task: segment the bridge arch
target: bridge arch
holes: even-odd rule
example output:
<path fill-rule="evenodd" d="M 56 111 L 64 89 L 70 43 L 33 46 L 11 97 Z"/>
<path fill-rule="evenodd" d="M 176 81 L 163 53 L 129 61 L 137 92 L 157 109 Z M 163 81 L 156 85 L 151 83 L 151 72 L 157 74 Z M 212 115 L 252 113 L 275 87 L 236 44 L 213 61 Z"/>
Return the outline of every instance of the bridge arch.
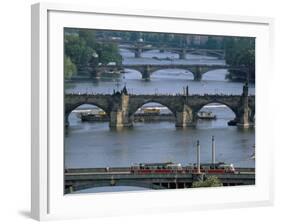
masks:
<path fill-rule="evenodd" d="M 153 99 L 148 99 L 150 100 L 145 100 L 138 103 L 132 106 L 129 111 L 129 117 L 135 116 L 133 115 L 141 108 L 145 105 L 153 103 L 155 103 L 162 106 L 166 107 L 173 115 L 174 116 L 176 117 L 176 113 L 175 109 L 171 107 L 168 103 L 162 102 L 161 100 Z"/>
<path fill-rule="evenodd" d="M 166 72 L 171 73 L 177 71 L 178 71 L 177 73 L 181 75 L 184 75 L 184 79 L 193 80 L 194 80 L 195 76 L 193 71 L 191 69 L 179 68 L 173 68 L 173 66 L 170 67 L 172 68 L 166 67 L 168 68 L 159 68 L 151 70 L 150 76 L 156 76 L 160 73 L 158 72 L 164 71 L 168 71 Z M 172 76 L 168 76 L 171 77 L 176 77 L 178 76 L 170 75 Z"/>
<path fill-rule="evenodd" d="M 233 107 L 233 106 L 228 104 L 228 103 L 218 100 L 214 99 L 214 100 L 206 102 L 207 103 L 202 104 L 195 108 L 193 108 L 193 112 L 195 116 L 194 115 L 195 120 L 198 120 L 198 113 L 201 111 L 203 111 L 203 108 L 207 106 L 226 106 L 228 110 L 229 110 L 233 113 L 234 117 L 234 119 L 237 119 L 238 117 L 238 108 Z M 215 113 L 214 115 L 216 115 Z M 232 119 L 231 117 L 230 119 Z"/>
<path fill-rule="evenodd" d="M 97 103 L 84 103 L 80 102 L 82 103 L 77 103 L 68 108 L 68 109 L 65 113 L 65 124 L 68 126 L 70 124 L 69 119 L 70 114 L 74 111 L 77 110 L 86 111 L 96 109 L 100 109 L 100 110 L 105 112 L 105 116 L 108 117 L 110 113 L 107 110 L 107 109 Z"/>
<path fill-rule="evenodd" d="M 226 68 L 214 68 L 216 69 L 211 69 L 203 72 L 201 76 L 202 77 L 201 80 L 208 80 L 219 81 L 226 80 L 227 75 L 228 73 L 228 69 Z M 218 76 L 213 77 L 211 77 L 215 75 L 210 75 L 210 73 L 217 71 L 218 73 L 222 73 L 221 77 L 224 77 L 222 78 L 215 78 Z"/>
<path fill-rule="evenodd" d="M 126 79 L 138 78 L 136 79 L 142 79 L 143 75 L 143 71 L 141 69 L 133 68 L 127 68 L 125 65 L 124 67 L 125 71 L 124 76 Z M 134 72 L 135 72 L 135 74 L 131 74 Z"/>
<path fill-rule="evenodd" d="M 214 67 L 214 68 L 211 67 L 207 68 L 209 67 L 205 67 L 203 68 L 202 68 L 200 73 L 201 79 L 205 76 L 206 76 L 207 73 L 212 72 L 218 70 L 216 71 L 222 70 L 226 70 L 226 73 L 225 78 L 227 78 L 231 72 L 239 72 L 241 74 L 245 75 L 246 78 L 248 73 L 247 70 L 244 68 L 235 67 L 231 67 L 227 68 L 229 67 L 222 68 L 216 67 L 218 68 Z"/>
<path fill-rule="evenodd" d="M 153 66 L 154 67 L 147 67 L 140 65 L 141 66 L 136 66 L 124 65 L 123 67 L 129 71 L 136 71 L 139 73 L 140 73 L 142 79 L 150 79 L 151 76 L 157 74 L 157 72 L 167 70 L 176 70 L 185 71 L 183 74 L 187 76 L 187 77 L 190 76 L 190 80 L 192 80 L 196 78 L 195 71 L 192 70 L 192 68 L 178 68 L 172 65 L 168 66 L 164 68 Z M 125 76 L 126 78 L 126 73 Z M 129 79 L 129 76 L 128 77 Z"/>

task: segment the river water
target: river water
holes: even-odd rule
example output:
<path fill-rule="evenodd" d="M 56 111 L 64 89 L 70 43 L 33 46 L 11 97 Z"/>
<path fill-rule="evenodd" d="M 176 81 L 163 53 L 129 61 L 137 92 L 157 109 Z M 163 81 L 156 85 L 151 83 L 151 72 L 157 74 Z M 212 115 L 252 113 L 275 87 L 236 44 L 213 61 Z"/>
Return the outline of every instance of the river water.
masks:
<path fill-rule="evenodd" d="M 66 168 L 108 167 L 129 166 L 133 163 L 156 162 L 163 162 L 170 161 L 183 164 L 194 163 L 196 159 L 196 141 L 199 140 L 201 145 L 201 162 L 211 162 L 211 135 L 215 136 L 216 146 L 216 160 L 228 163 L 232 163 L 237 167 L 255 167 L 255 161 L 250 158 L 254 151 L 255 137 L 255 128 L 245 129 L 240 129 L 234 126 L 228 126 L 227 121 L 234 119 L 234 113 L 225 105 L 212 104 L 206 106 L 202 110 L 211 112 L 217 116 L 217 120 L 199 120 L 195 128 L 178 129 L 173 122 L 167 122 L 135 123 L 133 128 L 120 131 L 110 130 L 108 122 L 81 122 L 75 111 L 70 114 L 69 119 L 70 124 L 65 137 L 65 164 Z M 243 83 L 225 81 L 226 70 L 222 69 L 208 72 L 203 77 L 203 81 L 193 81 L 193 74 L 187 71 L 176 69 L 167 69 L 153 73 L 150 81 L 141 81 L 141 76 L 137 71 L 129 70 L 117 77 L 109 74 L 101 79 L 89 82 L 77 82 L 66 85 L 65 92 L 112 93 L 114 89 L 121 89 L 125 84 L 130 93 L 138 94 L 151 93 L 181 93 L 184 86 L 188 85 L 190 94 L 218 93 L 231 94 L 241 94 Z M 179 63 L 176 55 L 168 52 L 162 53 L 155 51 L 144 53 L 140 59 L 135 59 L 130 51 L 122 50 L 121 52 L 124 58 L 123 64 L 150 63 Z M 180 62 L 184 63 L 223 64 L 224 61 L 209 57 L 201 57 L 187 54 L 187 59 Z M 113 188 L 91 189 L 83 192 L 100 192 L 108 191 L 137 190 L 143 188 L 120 187 Z M 250 83 L 249 90 L 250 94 L 255 94 L 255 86 Z M 82 105 L 77 109 L 89 108 L 89 105 Z M 166 60 L 168 56 L 173 59 Z"/>

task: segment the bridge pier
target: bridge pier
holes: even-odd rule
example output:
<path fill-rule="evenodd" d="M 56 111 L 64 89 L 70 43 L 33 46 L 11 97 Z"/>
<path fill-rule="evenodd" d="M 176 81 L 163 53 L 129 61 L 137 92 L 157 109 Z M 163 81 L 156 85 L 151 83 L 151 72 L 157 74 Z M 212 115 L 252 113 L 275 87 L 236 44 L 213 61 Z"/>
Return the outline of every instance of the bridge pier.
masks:
<path fill-rule="evenodd" d="M 202 79 L 202 68 L 198 66 L 195 68 L 194 75 L 194 80 L 197 81 L 201 81 Z"/>
<path fill-rule="evenodd" d="M 237 126 L 237 127 L 246 128 L 250 128 L 248 127 L 252 126 L 252 124 L 249 119 L 249 108 L 245 108 L 240 115 L 238 119 Z"/>
<path fill-rule="evenodd" d="M 145 66 L 145 67 L 142 73 L 142 79 L 146 80 L 146 81 L 150 80 L 151 70 L 149 65 Z"/>
<path fill-rule="evenodd" d="M 246 83 L 243 87 L 243 93 L 241 97 L 240 107 L 238 111 L 237 125 L 238 127 L 247 128 L 251 126 L 253 124 L 250 124 L 250 110 L 249 105 L 248 88 L 248 84 Z"/>
<path fill-rule="evenodd" d="M 179 59 L 186 59 L 186 51 L 187 50 L 183 49 L 179 52 Z"/>
<path fill-rule="evenodd" d="M 121 102 L 118 103 L 110 113 L 110 119 L 109 126 L 113 128 L 117 128 L 130 127 L 133 125 L 132 118 L 129 117 L 129 112 L 128 114 L 129 108 L 129 95 L 128 95 L 123 92 L 122 93 L 120 97 L 121 97 Z"/>
<path fill-rule="evenodd" d="M 142 49 L 140 48 L 136 48 L 134 52 L 135 58 L 141 58 Z"/>
<path fill-rule="evenodd" d="M 132 127 L 133 125 L 132 121 L 126 114 L 126 112 L 118 110 L 119 111 L 114 111 L 110 112 L 110 120 L 109 125 L 111 128 L 115 128 Z"/>
<path fill-rule="evenodd" d="M 186 105 L 184 105 L 182 111 L 177 111 L 176 114 L 176 127 L 184 127 L 182 128 L 187 127 L 194 126 L 193 118 L 193 114 L 191 109 Z"/>

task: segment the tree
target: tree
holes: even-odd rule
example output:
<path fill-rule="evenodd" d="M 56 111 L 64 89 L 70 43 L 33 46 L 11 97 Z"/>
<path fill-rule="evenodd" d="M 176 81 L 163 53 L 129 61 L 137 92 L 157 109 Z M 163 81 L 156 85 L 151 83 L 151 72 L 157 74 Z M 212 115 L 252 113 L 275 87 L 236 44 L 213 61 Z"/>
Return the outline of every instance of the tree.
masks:
<path fill-rule="evenodd" d="M 122 60 L 122 58 L 120 54 L 118 52 L 118 48 L 116 44 L 112 43 L 108 43 L 104 44 L 100 44 L 98 45 L 96 50 L 99 57 L 99 62 L 106 64 L 110 62 L 116 62 L 117 64 L 121 64 Z"/>
<path fill-rule="evenodd" d="M 94 51 L 93 50 L 91 47 L 87 46 L 87 44 L 85 40 L 79 36 L 75 35 L 66 35 L 65 38 L 65 52 L 66 56 L 70 57 L 71 61 L 76 65 L 77 69 L 78 70 L 82 69 L 87 66 L 89 61 L 91 58 Z"/>
<path fill-rule="evenodd" d="M 88 29 L 71 29 L 66 30 L 64 39 L 65 45 L 65 54 L 76 67 L 77 73 L 82 72 L 88 73 L 93 70 L 93 66 L 97 66 L 99 63 L 106 64 L 109 62 L 116 62 L 117 64 L 121 64 L 122 58 L 120 54 L 119 55 L 119 50 L 116 43 L 98 43 L 96 40 L 96 31 Z M 95 53 L 97 53 L 97 57 L 96 62 L 91 64 L 91 62 Z"/>
<path fill-rule="evenodd" d="M 219 48 L 219 44 L 217 40 L 213 37 L 210 36 L 205 44 L 205 47 L 208 49 L 217 49 Z"/>
<path fill-rule="evenodd" d="M 84 29 L 80 29 L 78 33 L 79 33 L 79 37 L 84 40 L 85 40 L 87 46 L 93 49 L 96 49 L 97 45 L 96 40 L 96 32 L 93 30 Z"/>
<path fill-rule="evenodd" d="M 71 61 L 70 57 L 64 56 L 64 76 L 65 80 L 67 80 L 71 79 L 71 77 L 77 73 L 77 69 L 75 64 Z"/>
<path fill-rule="evenodd" d="M 214 176 L 210 176 L 206 178 L 206 180 L 197 181 L 192 183 L 192 188 L 205 187 L 217 187 L 222 186 L 222 184 L 220 180 L 219 181 L 218 177 Z"/>
<path fill-rule="evenodd" d="M 249 77 L 244 77 L 244 79 L 250 78 L 251 80 L 255 80 L 255 41 L 253 38 L 239 37 L 225 37 L 224 41 L 225 49 L 225 59 L 227 64 L 231 66 L 242 66 L 248 68 Z"/>

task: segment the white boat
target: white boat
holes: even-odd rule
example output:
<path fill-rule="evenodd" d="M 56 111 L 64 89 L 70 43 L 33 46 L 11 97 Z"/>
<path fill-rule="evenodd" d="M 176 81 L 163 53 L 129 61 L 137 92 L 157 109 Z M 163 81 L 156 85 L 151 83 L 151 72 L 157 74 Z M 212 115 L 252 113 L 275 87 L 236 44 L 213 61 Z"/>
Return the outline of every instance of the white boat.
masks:
<path fill-rule="evenodd" d="M 212 114 L 212 112 L 204 111 L 200 111 L 199 113 L 198 111 L 197 117 L 200 119 L 216 119 L 216 115 Z"/>

